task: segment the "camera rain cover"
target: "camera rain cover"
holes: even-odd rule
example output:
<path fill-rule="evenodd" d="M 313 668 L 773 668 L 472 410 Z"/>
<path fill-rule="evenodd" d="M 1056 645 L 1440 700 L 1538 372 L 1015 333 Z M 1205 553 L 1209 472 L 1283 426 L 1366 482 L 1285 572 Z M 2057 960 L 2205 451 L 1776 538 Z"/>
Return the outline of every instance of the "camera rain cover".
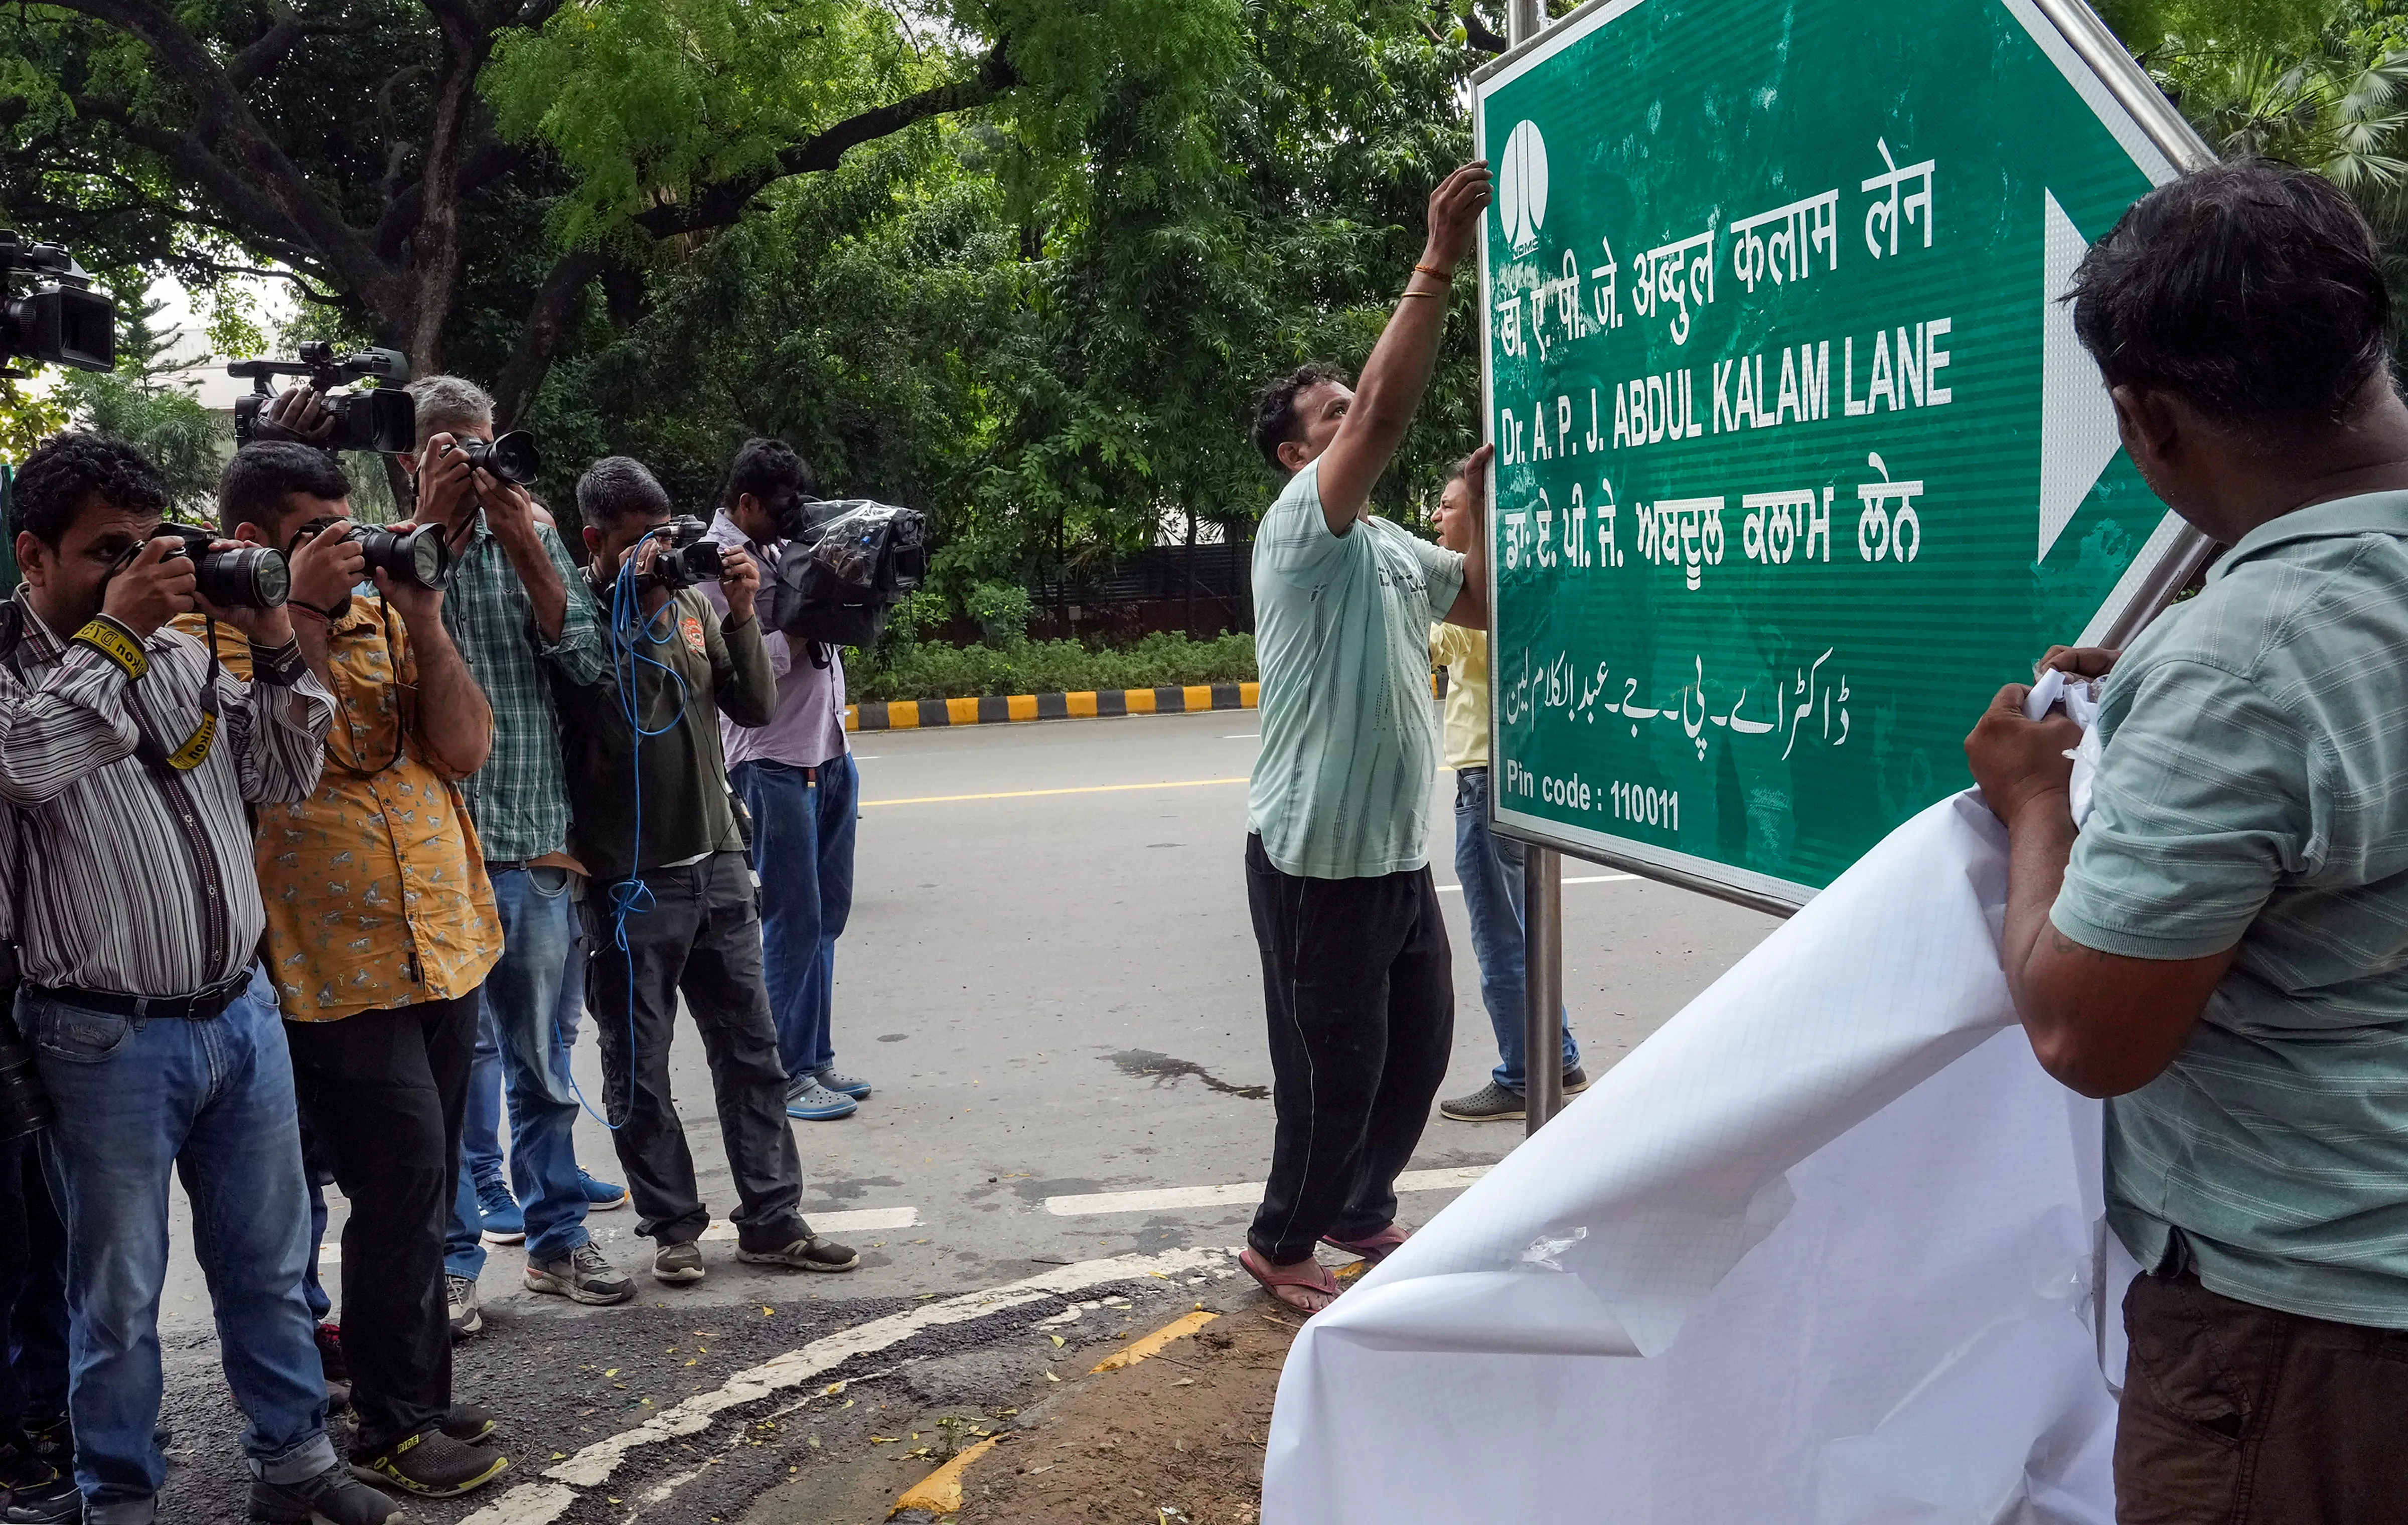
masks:
<path fill-rule="evenodd" d="M 787 636 L 832 645 L 867 645 L 876 640 L 892 605 L 917 589 L 925 571 L 926 520 L 919 511 L 864 499 L 815 501 L 800 506 L 809 518 L 784 550 L 767 598 L 769 623 Z"/>

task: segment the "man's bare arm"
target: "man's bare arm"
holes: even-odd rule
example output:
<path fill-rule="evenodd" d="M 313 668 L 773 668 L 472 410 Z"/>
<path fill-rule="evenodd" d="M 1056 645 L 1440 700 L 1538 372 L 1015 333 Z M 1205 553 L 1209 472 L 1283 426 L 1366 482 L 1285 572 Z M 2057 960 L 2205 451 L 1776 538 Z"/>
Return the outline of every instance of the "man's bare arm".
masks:
<path fill-rule="evenodd" d="M 1420 266 L 1446 273 L 1433 278 L 1417 267 L 1397 309 L 1363 369 L 1351 406 L 1335 439 L 1320 459 L 1318 484 L 1326 520 L 1332 534 L 1344 535 L 1368 500 L 1372 487 L 1400 444 L 1432 373 L 1452 290 L 1449 279 L 1468 252 L 1491 195 L 1491 175 L 1484 162 L 1476 161 L 1455 170 L 1434 191 L 1429 205 L 1429 236 Z"/>
<path fill-rule="evenodd" d="M 2238 948 L 2189 960 L 2132 958 L 2090 948 L 2060 932 L 2050 919 L 2078 833 L 2068 802 L 2071 764 L 2063 755 L 2080 740 L 2079 727 L 2059 713 L 2033 722 L 2024 716 L 2025 684 L 2004 687 L 1967 742 L 1968 755 L 1986 803 L 2007 827 L 2010 842 L 2008 898 L 2000 945 L 2001 965 L 2017 1014 L 2042 1066 L 2063 1085 L 2090 1097 L 2120 1096 L 2148 1084 L 2172 1061 L 2235 957 Z"/>

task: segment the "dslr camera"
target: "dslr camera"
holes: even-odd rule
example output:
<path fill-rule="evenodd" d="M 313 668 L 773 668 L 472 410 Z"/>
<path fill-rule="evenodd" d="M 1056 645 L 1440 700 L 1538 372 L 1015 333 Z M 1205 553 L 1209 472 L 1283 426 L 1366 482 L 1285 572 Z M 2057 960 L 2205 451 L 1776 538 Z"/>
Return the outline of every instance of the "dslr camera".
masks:
<path fill-rule="evenodd" d="M 95 371 L 108 371 L 114 365 L 114 307 L 108 298 L 90 291 L 91 277 L 62 246 L 26 242 L 13 230 L 0 229 L 0 367 L 19 359 Z M 0 368 L 0 378 L 22 374 Z"/>
<path fill-rule="evenodd" d="M 675 518 L 666 527 L 668 547 L 657 554 L 637 583 L 640 589 L 664 588 L 673 592 L 692 587 L 707 580 L 715 581 L 725 575 L 721 545 L 706 538 L 708 525 L 698 517 L 687 515 Z"/>
<path fill-rule="evenodd" d="M 359 545 L 370 571 L 381 569 L 395 581 L 428 588 L 441 587 L 448 582 L 452 557 L 442 525 L 430 524 L 402 532 L 378 525 L 352 524 L 344 539 Z M 300 538 L 311 538 L 342 520 L 324 516 L 306 523 L 298 532 Z"/>
<path fill-rule="evenodd" d="M 171 538 L 182 542 L 166 556 L 185 556 L 194 561 L 197 594 L 221 608 L 276 608 L 287 602 L 291 575 L 283 554 L 273 549 L 254 546 L 213 547 L 216 536 L 207 529 L 177 524 L 162 524 L 154 538 Z M 125 559 L 140 553 L 138 545 Z"/>
<path fill-rule="evenodd" d="M 301 343 L 294 361 L 262 359 L 234 362 L 225 367 L 230 376 L 253 380 L 253 393 L 236 401 L 235 432 L 238 445 L 258 437 L 261 412 L 273 397 L 270 377 L 306 377 L 334 422 L 331 435 L 320 443 L 329 450 L 408 453 L 417 449 L 414 403 L 401 385 L 411 377 L 407 358 L 398 351 L 374 348 L 338 356 L 330 341 Z M 377 388 L 339 392 L 336 389 L 370 378 L 384 383 Z"/>
<path fill-rule="evenodd" d="M 497 479 L 523 486 L 532 484 L 540 471 L 540 459 L 530 432 L 514 429 L 489 441 L 474 436 L 456 437 L 451 449 L 466 455 L 473 468 L 483 469 Z"/>

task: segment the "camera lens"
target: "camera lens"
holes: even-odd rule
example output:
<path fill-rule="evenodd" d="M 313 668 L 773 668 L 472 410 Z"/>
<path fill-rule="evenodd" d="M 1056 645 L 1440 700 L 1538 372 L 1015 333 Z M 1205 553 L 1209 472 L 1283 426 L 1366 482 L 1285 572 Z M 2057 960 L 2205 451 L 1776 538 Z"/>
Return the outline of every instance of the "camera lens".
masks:
<path fill-rule="evenodd" d="M 380 568 L 394 579 L 430 588 L 441 586 L 448 577 L 451 554 L 440 525 L 427 525 L 405 533 L 371 526 L 354 528 L 352 535 L 370 568 Z"/>
<path fill-rule="evenodd" d="M 7 1018 L 0 1015 L 0 1142 L 14 1139 L 46 1129 L 53 1119 L 47 1097 L 40 1085 L 34 1056 Z"/>
<path fill-rule="evenodd" d="M 506 433 L 493 441 L 486 468 L 501 479 L 522 485 L 533 483 L 540 469 L 540 459 L 531 434 L 523 430 Z"/>
<path fill-rule="evenodd" d="M 265 609 L 281 606 L 287 601 L 290 586 L 289 569 L 282 554 L 268 548 L 245 547 L 221 550 L 195 549 L 189 553 L 194 558 L 196 589 L 202 597 L 220 606 Z"/>
<path fill-rule="evenodd" d="M 540 469 L 540 458 L 530 433 L 522 430 L 509 432 L 491 441 L 466 436 L 457 440 L 457 447 L 469 457 L 471 464 L 502 480 L 522 485 L 532 484 Z"/>

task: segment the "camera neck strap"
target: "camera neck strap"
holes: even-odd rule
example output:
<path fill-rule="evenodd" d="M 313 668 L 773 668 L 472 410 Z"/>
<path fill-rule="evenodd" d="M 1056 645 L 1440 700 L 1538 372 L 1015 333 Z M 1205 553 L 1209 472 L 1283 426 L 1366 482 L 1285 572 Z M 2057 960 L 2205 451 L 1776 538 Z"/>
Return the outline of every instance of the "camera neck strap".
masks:
<path fill-rule="evenodd" d="M 185 774 L 198 768 L 208 756 L 220 729 L 221 711 L 219 682 L 222 668 L 217 643 L 217 623 L 212 615 L 205 615 L 205 640 L 208 653 L 208 664 L 199 702 L 202 714 L 198 725 L 174 751 L 168 751 L 152 738 L 136 714 L 136 755 L 154 770 L 166 770 Z"/>

